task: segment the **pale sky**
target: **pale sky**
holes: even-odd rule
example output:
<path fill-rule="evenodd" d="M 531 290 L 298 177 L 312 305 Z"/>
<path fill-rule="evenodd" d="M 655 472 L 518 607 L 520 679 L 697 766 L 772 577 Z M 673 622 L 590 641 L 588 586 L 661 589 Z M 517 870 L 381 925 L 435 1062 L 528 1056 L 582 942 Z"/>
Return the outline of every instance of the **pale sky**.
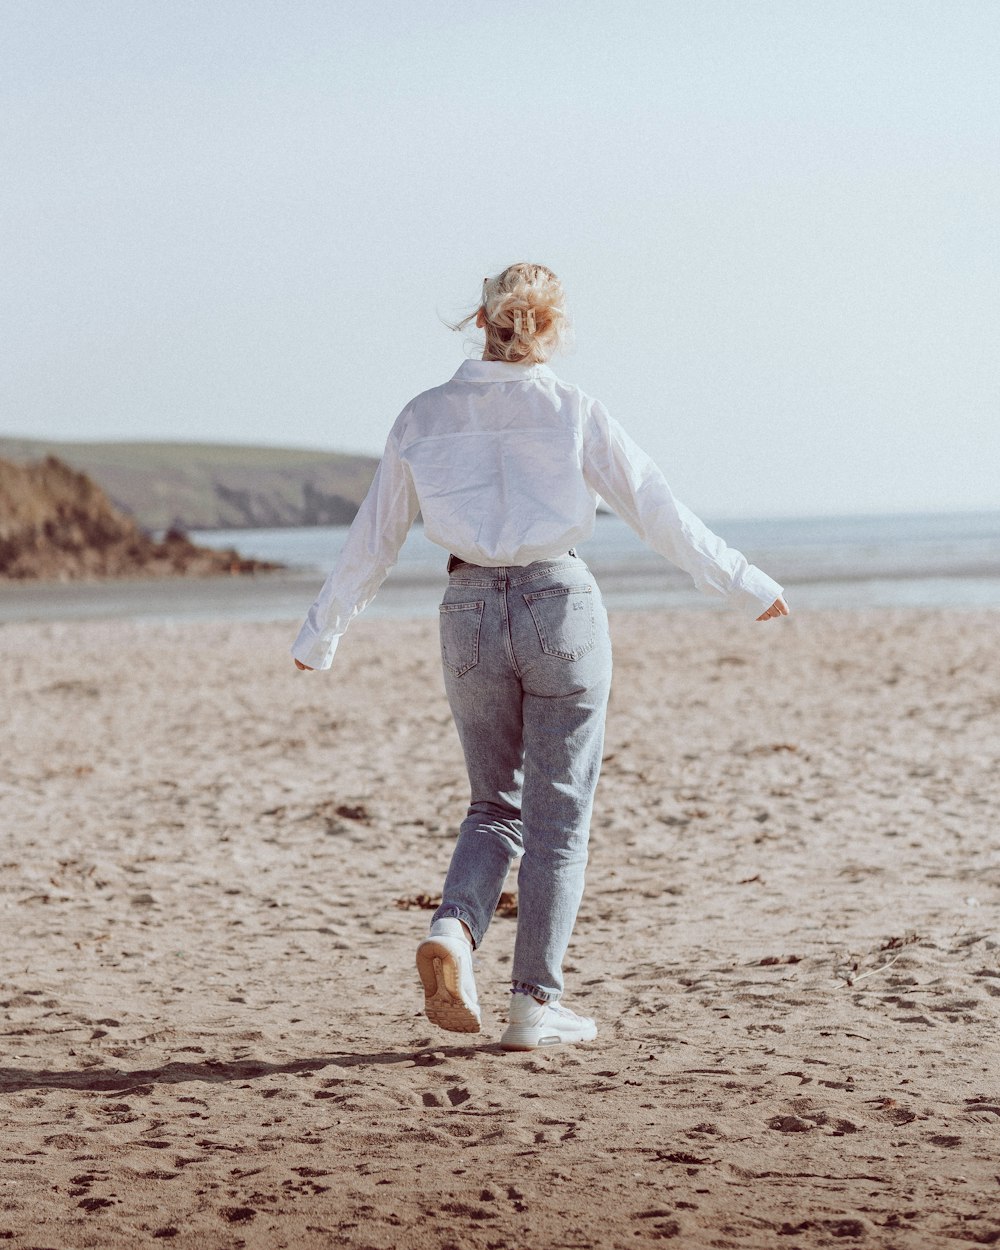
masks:
<path fill-rule="evenodd" d="M 0 0 L 0 432 L 49 438 L 214 440 L 380 452 L 391 423 L 412 395 L 448 379 L 474 344 L 440 324 L 474 305 L 483 276 L 519 259 L 546 263 L 563 277 L 576 327 L 576 349 L 551 367 L 601 400 L 662 466 L 678 496 L 710 517 L 1000 507 L 1000 5 L 994 0 L 548 0 L 544 3 L 404 0 Z"/>

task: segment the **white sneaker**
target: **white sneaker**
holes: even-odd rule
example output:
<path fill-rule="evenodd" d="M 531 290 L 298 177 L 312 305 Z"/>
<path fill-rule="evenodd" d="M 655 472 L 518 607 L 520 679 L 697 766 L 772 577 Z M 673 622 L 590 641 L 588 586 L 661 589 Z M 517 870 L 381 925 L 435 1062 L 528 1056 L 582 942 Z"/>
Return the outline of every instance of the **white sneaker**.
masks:
<path fill-rule="evenodd" d="M 557 1003 L 538 1003 L 531 994 L 512 993 L 508 1025 L 500 1040 L 500 1046 L 510 1050 L 529 1050 L 543 1045 L 589 1041 L 597 1037 L 597 1028 L 593 1019 L 580 1016 Z"/>
<path fill-rule="evenodd" d="M 417 946 L 416 963 L 425 994 L 425 1014 L 432 1023 L 445 1030 L 457 1032 L 479 1032 L 481 1028 L 481 1017 L 473 971 L 471 945 L 462 937 L 446 935 L 431 935 Z"/>

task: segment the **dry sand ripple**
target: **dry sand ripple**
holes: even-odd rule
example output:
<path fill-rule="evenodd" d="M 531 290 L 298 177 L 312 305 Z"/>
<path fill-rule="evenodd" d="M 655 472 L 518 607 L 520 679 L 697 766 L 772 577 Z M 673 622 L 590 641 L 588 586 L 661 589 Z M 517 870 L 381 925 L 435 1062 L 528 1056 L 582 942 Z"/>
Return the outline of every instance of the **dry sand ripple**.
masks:
<path fill-rule="evenodd" d="M 0 804 L 4 952 L 0 1025 L 0 1244 L 16 1247 L 299 1247 L 624 1248 L 668 1241 L 683 1247 L 924 1247 L 1000 1243 L 1000 1090 L 997 1055 L 1000 978 L 998 613 L 899 612 L 807 614 L 747 630 L 722 615 L 615 615 L 616 675 L 586 895 L 569 959 L 566 999 L 599 1019 L 596 1043 L 523 1055 L 499 1051 L 514 921 L 498 917 L 477 959 L 486 1030 L 470 1039 L 433 1031 L 423 1017 L 412 952 L 429 913 L 396 902 L 438 892 L 466 795 L 459 749 L 441 688 L 433 622 L 358 622 L 328 675 L 295 674 L 286 652 L 293 626 L 92 623 L 4 626 L 5 715 Z"/>

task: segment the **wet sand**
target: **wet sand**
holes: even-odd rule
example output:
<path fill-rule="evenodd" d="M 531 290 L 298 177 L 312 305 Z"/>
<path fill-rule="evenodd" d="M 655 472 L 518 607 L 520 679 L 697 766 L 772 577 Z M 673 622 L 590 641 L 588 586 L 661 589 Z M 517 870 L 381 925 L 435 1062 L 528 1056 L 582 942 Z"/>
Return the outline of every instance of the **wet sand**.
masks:
<path fill-rule="evenodd" d="M 900 610 L 798 613 L 786 621 L 747 627 L 723 613 L 612 613 L 616 671 L 585 899 L 567 964 L 567 1002 L 598 1018 L 598 1041 L 522 1055 L 499 1051 L 515 921 L 498 917 L 477 957 L 485 1032 L 469 1037 L 436 1032 L 426 1021 L 412 958 L 443 876 L 468 795 L 439 674 L 434 621 L 363 619 L 353 627 L 330 674 L 296 674 L 287 653 L 296 625 L 74 621 L 0 627 L 5 692 L 0 803 L 3 920 L 0 1240 L 11 1247 L 451 1247 L 475 1250 L 633 1247 L 668 1241 L 685 1248 L 932 1247 L 1000 1241 L 1000 865 L 996 829 L 1000 784 L 1000 612 Z"/>

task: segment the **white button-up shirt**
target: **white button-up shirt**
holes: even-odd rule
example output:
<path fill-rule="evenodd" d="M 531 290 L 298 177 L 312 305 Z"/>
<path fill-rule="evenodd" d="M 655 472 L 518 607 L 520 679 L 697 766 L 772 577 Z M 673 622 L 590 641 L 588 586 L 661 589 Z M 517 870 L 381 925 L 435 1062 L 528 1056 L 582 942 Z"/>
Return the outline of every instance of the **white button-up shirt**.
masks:
<path fill-rule="evenodd" d="M 417 395 L 402 411 L 390 431 L 382 459 L 337 560 L 292 647 L 292 655 L 313 669 L 329 668 L 341 635 L 374 595 L 395 562 L 402 544 L 419 511 L 427 538 L 467 562 L 490 567 L 519 566 L 560 555 L 592 536 L 599 495 L 625 520 L 650 547 L 689 573 L 700 590 L 720 597 L 754 620 L 782 594 L 782 587 L 728 546 L 675 497 L 662 473 L 599 402 L 557 376 L 548 366 L 467 359 L 448 382 Z"/>

